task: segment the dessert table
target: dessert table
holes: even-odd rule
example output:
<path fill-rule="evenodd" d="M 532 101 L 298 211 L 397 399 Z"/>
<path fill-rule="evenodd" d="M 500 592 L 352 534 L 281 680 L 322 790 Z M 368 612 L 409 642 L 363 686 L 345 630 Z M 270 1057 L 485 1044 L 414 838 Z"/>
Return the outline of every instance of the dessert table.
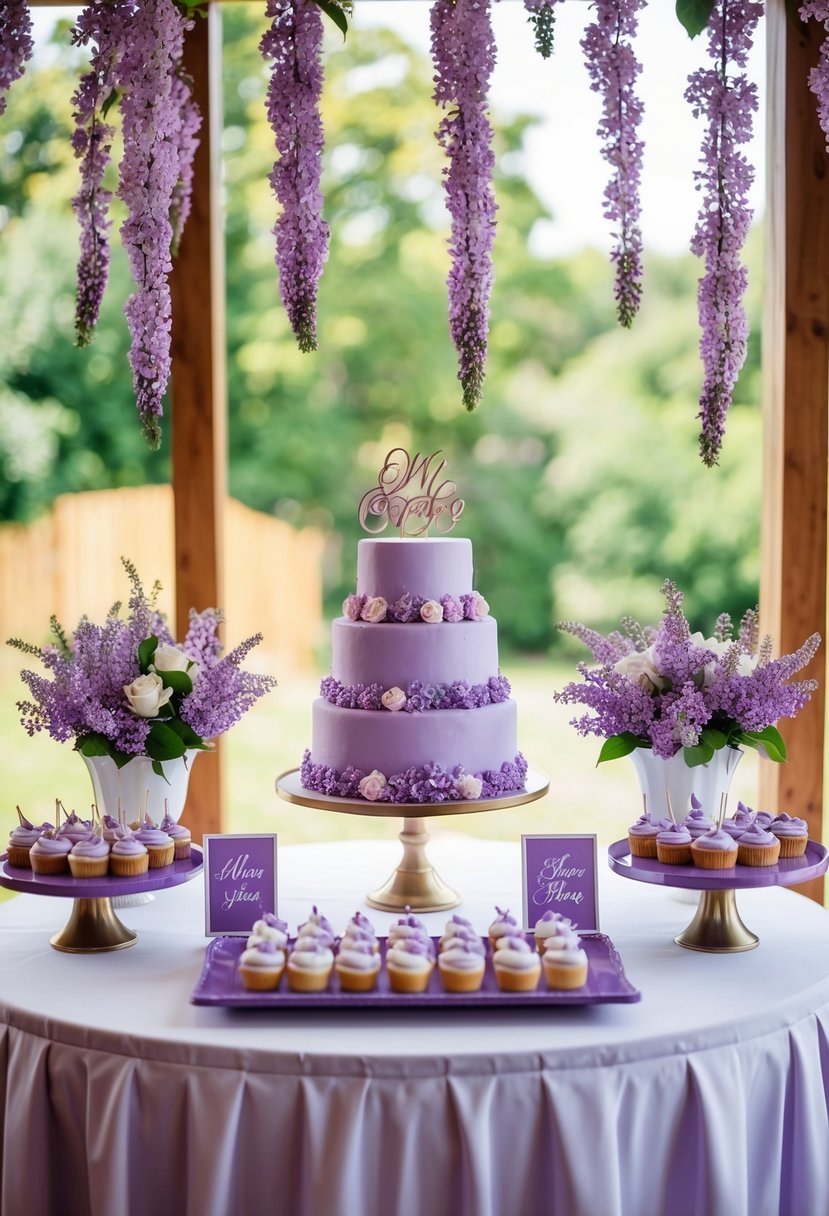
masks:
<path fill-rule="evenodd" d="M 740 894 L 740 909 L 761 938 L 759 949 L 730 956 L 683 951 L 672 940 L 692 908 L 676 891 L 622 881 L 600 858 L 602 925 L 620 951 L 628 978 L 642 991 L 642 1003 L 558 1009 L 333 1011 L 200 1008 L 188 1003 L 204 958 L 202 880 L 158 894 L 152 904 L 122 913 L 140 938 L 131 950 L 89 955 L 58 954 L 48 944 L 67 911 L 59 899 L 21 895 L 0 906 L 0 1018 L 3 1161 L 2 1213 L 121 1216 L 153 1212 L 208 1216 L 277 1210 L 314 1216 L 614 1216 L 772 1216 L 815 1216 L 829 1205 L 829 914 L 791 891 L 774 887 Z M 280 851 L 280 913 L 295 925 L 316 901 L 337 929 L 353 914 L 372 876 L 394 862 L 395 842 L 364 842 L 286 847 Z M 484 931 L 497 904 L 520 910 L 519 846 L 447 834 L 432 841 L 436 865 L 465 896 L 459 910 Z M 370 913 L 381 934 L 394 917 Z M 434 933 L 447 914 L 422 917 Z"/>

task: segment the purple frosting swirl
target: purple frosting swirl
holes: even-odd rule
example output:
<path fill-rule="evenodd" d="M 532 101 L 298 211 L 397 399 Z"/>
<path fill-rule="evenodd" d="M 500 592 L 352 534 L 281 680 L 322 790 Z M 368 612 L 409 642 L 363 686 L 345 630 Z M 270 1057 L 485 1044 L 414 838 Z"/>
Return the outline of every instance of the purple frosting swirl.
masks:
<path fill-rule="evenodd" d="M 808 835 L 808 823 L 801 818 L 791 816 L 784 812 L 773 818 L 769 825 L 769 830 L 778 838 L 782 836 L 799 838 Z"/>
<path fill-rule="evenodd" d="M 672 845 L 682 845 L 691 843 L 692 837 L 684 823 L 680 824 L 672 823 L 670 826 L 659 832 L 656 838 L 657 844 Z"/>

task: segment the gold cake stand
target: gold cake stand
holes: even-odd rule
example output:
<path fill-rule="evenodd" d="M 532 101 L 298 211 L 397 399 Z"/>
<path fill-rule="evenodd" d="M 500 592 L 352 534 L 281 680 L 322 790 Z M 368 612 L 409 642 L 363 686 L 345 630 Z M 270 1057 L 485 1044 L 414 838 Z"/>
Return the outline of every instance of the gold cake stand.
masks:
<path fill-rule="evenodd" d="M 292 769 L 277 778 L 276 789 L 279 796 L 290 803 L 321 810 L 383 818 L 403 815 L 403 828 L 399 835 L 404 852 L 398 867 L 383 885 L 365 896 L 369 905 L 381 910 L 395 912 L 409 907 L 416 912 L 436 912 L 451 909 L 460 903 L 462 897 L 442 880 L 428 859 L 426 849 L 429 839 L 428 818 L 508 809 L 535 801 L 549 792 L 549 778 L 538 770 L 529 769 L 523 790 L 498 798 L 432 803 L 374 803 L 365 800 L 333 797 L 311 792 L 301 785 L 299 769 Z"/>

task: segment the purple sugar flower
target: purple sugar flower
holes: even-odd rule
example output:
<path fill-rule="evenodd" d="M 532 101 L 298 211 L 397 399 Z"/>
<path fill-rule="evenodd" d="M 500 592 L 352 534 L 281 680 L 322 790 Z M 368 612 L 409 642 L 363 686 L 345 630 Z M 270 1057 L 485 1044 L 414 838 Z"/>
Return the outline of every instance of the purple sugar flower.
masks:
<path fill-rule="evenodd" d="M 413 597 L 408 593 L 404 593 L 394 604 L 390 613 L 391 619 L 399 623 L 410 623 L 419 618 L 419 609 L 416 611 Z"/>
<path fill-rule="evenodd" d="M 595 20 L 588 28 L 581 43 L 591 81 L 591 88 L 602 95 L 603 108 L 597 132 L 602 141 L 602 155 L 614 172 L 604 194 L 604 216 L 614 224 L 615 243 L 610 257 L 616 266 L 615 294 L 619 322 L 628 328 L 631 324 L 641 301 L 642 253 L 639 189 L 641 175 L 643 146 L 638 131 L 644 107 L 633 89 L 641 69 L 632 44 L 638 28 L 638 14 L 646 0 L 595 0 Z"/>
<path fill-rule="evenodd" d="M 456 623 L 463 620 L 464 613 L 463 606 L 459 600 L 450 595 L 445 595 L 440 601 L 444 613 L 443 620 L 448 623 Z"/>
<path fill-rule="evenodd" d="M 724 435 L 726 414 L 732 403 L 734 387 L 747 354 L 748 320 L 741 300 L 747 287 L 747 272 L 739 258 L 753 216 L 746 202 L 755 171 L 738 148 L 751 138 L 752 116 L 757 108 L 757 87 L 747 79 L 744 69 L 762 7 L 758 0 L 716 0 L 707 26 L 712 67 L 692 72 L 685 95 L 695 116 L 707 121 L 700 157 L 701 168 L 694 172 L 697 186 L 703 197 L 690 249 L 705 260 L 705 273 L 698 285 L 698 308 L 701 330 L 700 349 L 705 375 L 700 401 L 700 451 L 704 464 L 714 466 L 718 461 Z"/>
<path fill-rule="evenodd" d="M 301 351 L 317 349 L 316 305 L 318 284 L 328 252 L 328 227 L 321 217 L 323 199 L 320 189 L 323 132 L 319 109 L 323 77 L 321 54 L 323 32 L 321 11 L 315 0 L 268 0 L 266 14 L 272 24 L 259 43 L 263 56 L 272 62 L 267 98 L 268 119 L 274 132 L 278 156 L 269 179 L 282 211 L 274 229 L 281 298 Z"/>
<path fill-rule="evenodd" d="M 829 151 L 829 37 L 822 41 L 818 64 L 809 72 L 809 86 L 817 99 L 819 122 L 827 142 L 827 151 Z M 804 0 L 799 9 L 799 15 L 804 22 L 812 20 L 821 24 L 825 31 L 829 32 L 829 3 L 825 0 Z"/>
<path fill-rule="evenodd" d="M 511 688 L 509 681 L 505 677 L 499 676 L 490 678 L 488 682 L 489 692 L 489 696 L 491 703 L 500 703 L 509 699 Z"/>
<path fill-rule="evenodd" d="M 4 113 L 6 106 L 6 94 L 13 83 L 23 75 L 26 61 L 31 57 L 34 47 L 32 36 L 32 20 L 28 0 L 6 0 L 0 7 L 0 116 Z"/>
<path fill-rule="evenodd" d="M 450 162 L 444 172 L 446 200 L 452 223 L 449 247 L 453 264 L 448 278 L 450 335 L 457 350 L 464 405 L 471 411 L 479 404 L 485 372 L 490 294 L 493 280 L 491 253 L 494 236 L 496 207 L 491 182 L 494 163 L 491 128 L 487 116 L 487 96 L 490 76 L 495 64 L 495 46 L 490 21 L 490 0 L 434 0 L 431 12 L 431 41 L 435 75 L 434 101 L 447 112 L 435 133 Z"/>

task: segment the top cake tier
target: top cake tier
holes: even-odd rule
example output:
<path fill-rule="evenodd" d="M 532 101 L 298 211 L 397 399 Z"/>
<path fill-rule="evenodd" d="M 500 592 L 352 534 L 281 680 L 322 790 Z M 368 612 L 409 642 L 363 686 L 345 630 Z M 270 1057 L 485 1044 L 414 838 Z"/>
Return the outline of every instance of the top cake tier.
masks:
<path fill-rule="evenodd" d="M 446 537 L 442 538 L 381 538 L 361 539 L 358 543 L 357 568 L 357 595 L 381 596 L 391 605 L 405 594 L 436 600 L 448 595 L 458 598 L 471 592 L 473 571 L 471 541 L 467 538 Z"/>

